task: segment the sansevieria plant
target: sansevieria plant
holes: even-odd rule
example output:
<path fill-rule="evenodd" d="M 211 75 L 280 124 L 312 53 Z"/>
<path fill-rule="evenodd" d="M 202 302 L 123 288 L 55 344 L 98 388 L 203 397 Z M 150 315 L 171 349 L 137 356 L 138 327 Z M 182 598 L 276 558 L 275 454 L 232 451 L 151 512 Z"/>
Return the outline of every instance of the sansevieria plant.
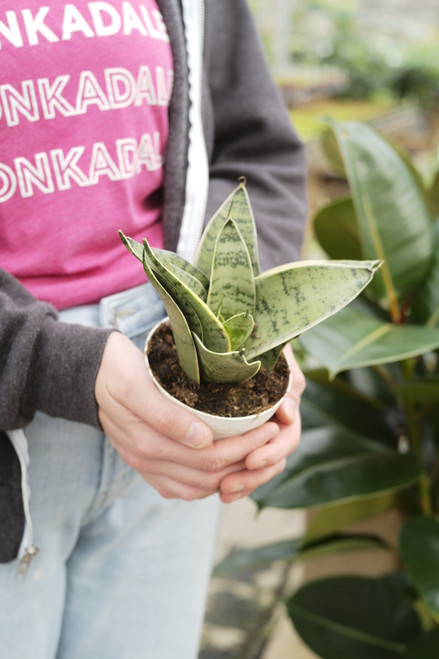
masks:
<path fill-rule="evenodd" d="M 146 276 L 159 294 L 167 311 L 180 364 L 190 381 L 203 384 L 211 382 L 234 383 L 250 380 L 263 366 L 268 372 L 272 369 L 283 347 L 292 339 L 338 311 L 354 299 L 368 285 L 381 261 L 307 261 L 291 263 L 260 273 L 255 223 L 244 181 L 242 181 L 210 220 L 200 240 L 193 264 L 173 253 L 151 247 L 145 238 L 142 244 L 120 233 L 123 243 L 143 265 Z"/>

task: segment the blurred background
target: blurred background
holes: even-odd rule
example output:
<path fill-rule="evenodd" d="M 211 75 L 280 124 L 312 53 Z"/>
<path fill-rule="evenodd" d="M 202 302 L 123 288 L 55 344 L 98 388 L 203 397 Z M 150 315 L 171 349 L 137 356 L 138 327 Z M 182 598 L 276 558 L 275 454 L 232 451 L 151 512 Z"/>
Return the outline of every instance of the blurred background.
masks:
<path fill-rule="evenodd" d="M 292 120 L 302 138 L 308 144 L 308 163 L 310 171 L 310 216 L 314 213 L 322 193 L 325 199 L 329 191 L 319 185 L 323 167 L 317 143 L 325 128 L 324 117 L 330 117 L 339 121 L 354 119 L 367 121 L 408 149 L 426 177 L 433 175 L 438 161 L 439 103 L 439 3 L 435 0 L 420 0 L 415 4 L 408 0 L 266 0 L 249 0 L 270 67 L 290 110 Z"/>
<path fill-rule="evenodd" d="M 309 229 L 304 251 L 304 257 L 314 256 L 319 249 L 313 235 L 312 218 L 323 204 L 347 193 L 346 180 L 331 171 L 323 154 L 320 140 L 328 117 L 338 121 L 355 120 L 366 121 L 409 154 L 427 185 L 439 169 L 439 0 L 314 0 L 249 0 L 270 68 L 287 104 L 293 123 L 306 145 L 309 187 Z M 326 559 L 321 563 L 289 565 L 284 562 L 269 561 L 268 566 L 244 562 L 240 568 L 216 574 L 212 580 L 200 659 L 315 659 L 316 655 L 301 642 L 285 615 L 281 598 L 305 580 L 328 571 L 327 561 L 336 560 L 335 571 L 356 569 L 360 563 L 368 575 L 380 575 L 390 568 L 389 558 L 365 553 L 334 559 Z M 309 520 L 308 514 L 300 510 L 258 509 L 253 500 L 247 499 L 226 507 L 221 529 L 217 560 L 221 561 L 236 550 L 257 548 L 272 541 L 282 541 L 303 534 Z M 393 536 L 399 519 L 391 512 L 376 522 L 384 535 Z"/>

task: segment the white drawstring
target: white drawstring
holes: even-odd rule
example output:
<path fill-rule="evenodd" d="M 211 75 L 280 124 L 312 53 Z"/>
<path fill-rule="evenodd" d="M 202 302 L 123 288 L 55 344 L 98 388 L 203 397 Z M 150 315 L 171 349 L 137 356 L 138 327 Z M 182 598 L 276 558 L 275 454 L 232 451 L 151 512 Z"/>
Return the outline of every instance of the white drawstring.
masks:
<path fill-rule="evenodd" d="M 187 260 L 192 261 L 202 231 L 207 202 L 207 197 L 209 181 L 209 173 L 207 152 L 204 135 L 202 117 L 202 82 L 205 16 L 204 0 L 183 0 L 182 4 L 189 73 L 189 97 L 190 101 L 189 116 L 189 133 L 188 166 L 186 178 L 186 201 L 183 215 L 177 252 Z"/>

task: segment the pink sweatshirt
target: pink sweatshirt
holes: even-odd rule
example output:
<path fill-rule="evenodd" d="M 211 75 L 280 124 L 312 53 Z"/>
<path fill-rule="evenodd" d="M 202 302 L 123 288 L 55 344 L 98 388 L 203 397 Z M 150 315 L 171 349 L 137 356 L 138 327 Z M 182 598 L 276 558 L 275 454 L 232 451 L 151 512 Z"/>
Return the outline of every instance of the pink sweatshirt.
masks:
<path fill-rule="evenodd" d="M 155 0 L 130 1 L 116 0 L 95 2 L 54 0 L 49 4 L 26 0 L 9 0 L 0 13 L 0 266 L 14 275 L 38 298 L 53 303 L 58 309 L 94 302 L 104 296 L 144 282 L 143 270 L 122 245 L 117 234 L 118 229 L 140 241 L 144 236 L 155 246 L 162 247 L 161 210 L 164 154 L 168 130 L 168 107 L 173 77 L 172 57 L 166 30 Z"/>

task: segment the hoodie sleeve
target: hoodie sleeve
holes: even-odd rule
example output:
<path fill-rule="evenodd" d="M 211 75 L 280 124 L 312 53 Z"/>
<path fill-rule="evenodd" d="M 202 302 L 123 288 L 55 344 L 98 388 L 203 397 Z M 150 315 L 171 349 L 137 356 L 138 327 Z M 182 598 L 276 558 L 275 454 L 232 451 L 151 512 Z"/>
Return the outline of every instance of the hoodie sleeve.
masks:
<path fill-rule="evenodd" d="M 94 392 L 94 383 L 107 339 L 111 329 L 91 328 L 63 323 L 58 320 L 56 310 L 49 304 L 38 301 L 13 277 L 0 269 L 0 429 L 10 430 L 22 427 L 28 423 L 38 410 L 54 417 L 59 417 L 99 427 L 99 423 Z"/>
<path fill-rule="evenodd" d="M 231 191 L 241 175 L 247 179 L 247 186 L 258 230 L 261 265 L 263 270 L 299 258 L 304 235 L 307 211 L 306 196 L 306 169 L 304 148 L 295 131 L 280 93 L 270 74 L 253 20 L 245 0 L 206 0 L 206 65 L 205 76 L 209 83 L 210 103 L 214 129 L 207 139 L 210 156 L 211 175 L 207 214 L 208 219 Z"/>

